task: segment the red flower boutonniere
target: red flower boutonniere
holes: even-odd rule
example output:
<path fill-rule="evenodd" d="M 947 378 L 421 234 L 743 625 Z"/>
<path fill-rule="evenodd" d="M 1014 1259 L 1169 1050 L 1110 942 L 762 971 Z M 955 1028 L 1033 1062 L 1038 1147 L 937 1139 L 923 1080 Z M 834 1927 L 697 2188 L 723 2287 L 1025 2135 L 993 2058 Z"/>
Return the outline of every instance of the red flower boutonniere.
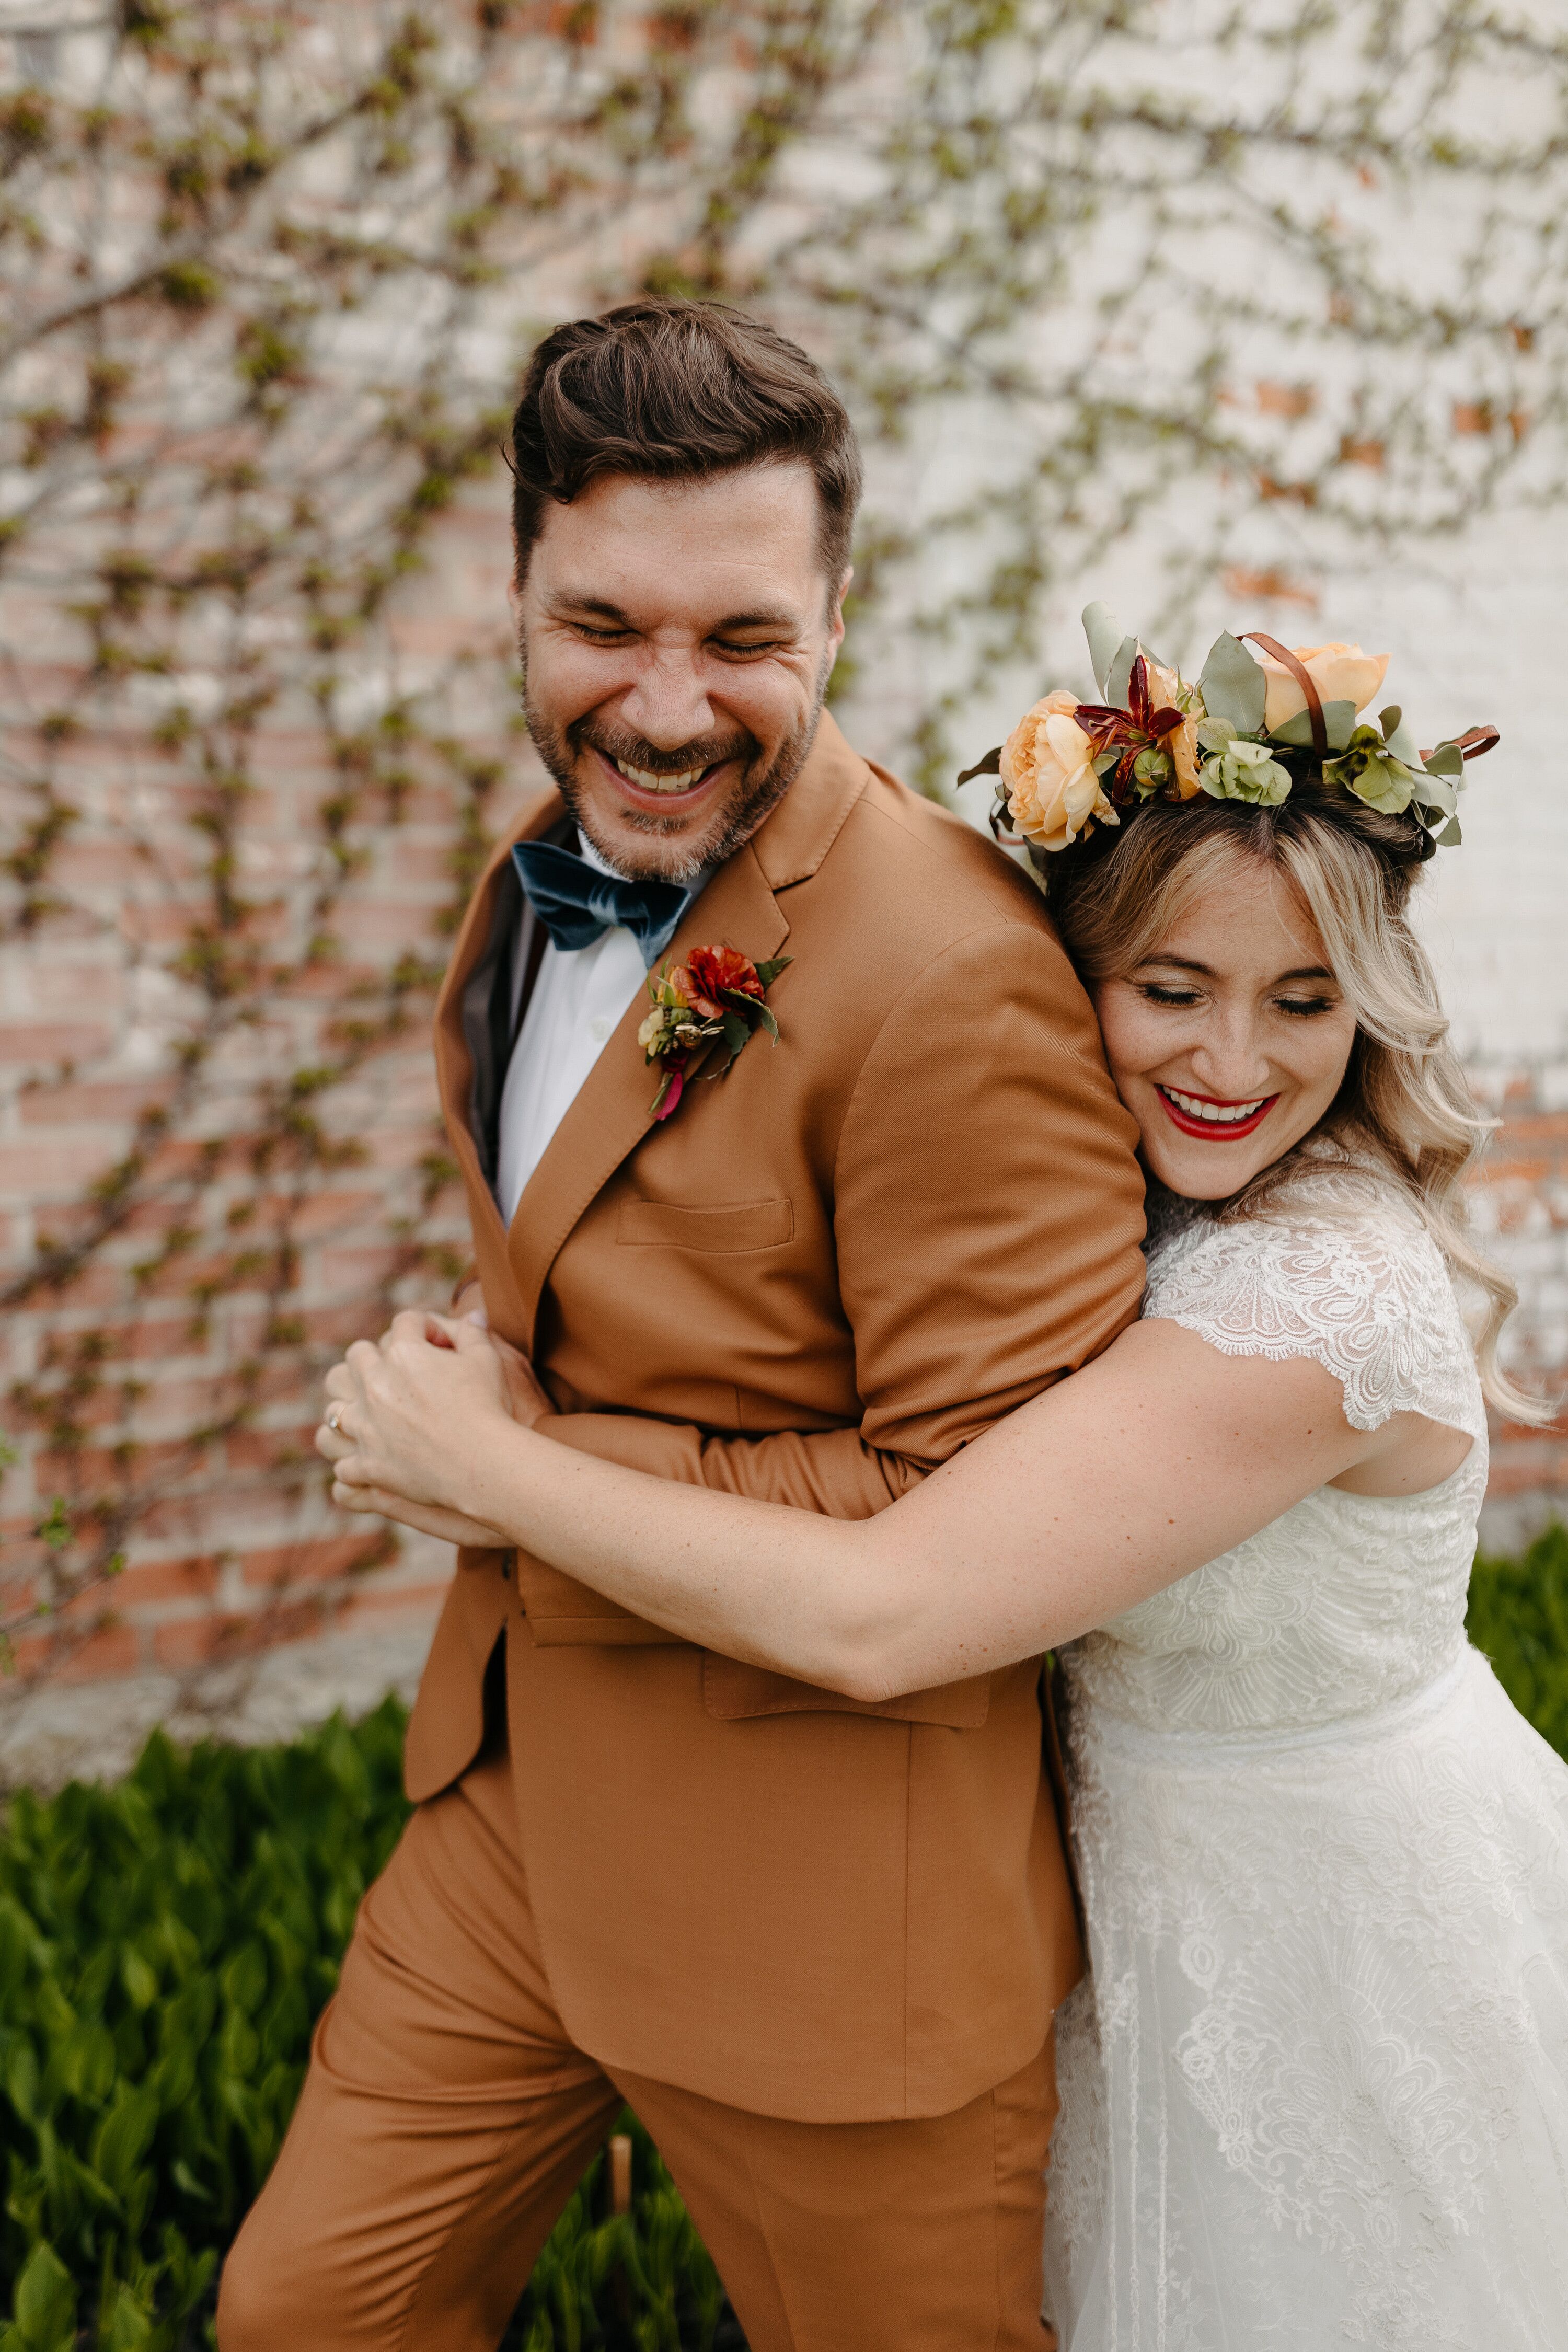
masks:
<path fill-rule="evenodd" d="M 664 966 L 647 981 L 653 1009 L 639 1027 L 638 1039 L 647 1062 L 663 1066 L 652 1108 L 655 1119 L 668 1119 L 679 1105 L 692 1057 L 716 1045 L 723 1055 L 705 1076 L 723 1076 L 759 1026 L 778 1043 L 779 1026 L 764 1001 L 767 990 L 793 959 L 785 957 L 755 964 L 728 945 L 692 949 L 688 963 Z"/>

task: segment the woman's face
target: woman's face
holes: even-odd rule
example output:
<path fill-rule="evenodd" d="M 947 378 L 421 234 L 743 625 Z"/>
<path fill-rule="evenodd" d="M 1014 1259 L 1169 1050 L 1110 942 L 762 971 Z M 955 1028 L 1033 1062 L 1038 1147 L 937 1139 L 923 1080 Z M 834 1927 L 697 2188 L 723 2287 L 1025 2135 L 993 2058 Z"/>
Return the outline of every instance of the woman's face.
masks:
<path fill-rule="evenodd" d="M 1339 1092 L 1355 1035 L 1355 1018 L 1329 970 L 1323 945 L 1307 909 L 1281 873 L 1240 851 L 1146 961 L 1127 975 L 1100 983 L 1093 997 L 1119 1096 L 1140 1126 L 1142 1155 L 1149 1172 L 1172 1192 L 1194 1199 L 1226 1198 L 1282 1156 L 1321 1119 Z"/>

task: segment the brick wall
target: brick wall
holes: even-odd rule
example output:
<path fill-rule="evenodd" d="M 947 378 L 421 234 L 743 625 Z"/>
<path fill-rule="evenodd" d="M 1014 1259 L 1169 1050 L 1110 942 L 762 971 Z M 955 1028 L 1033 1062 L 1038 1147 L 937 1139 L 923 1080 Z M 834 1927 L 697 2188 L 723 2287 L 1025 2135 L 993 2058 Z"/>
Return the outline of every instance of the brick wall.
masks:
<path fill-rule="evenodd" d="M 275 1730 L 296 1714 L 412 1683 L 450 1567 L 442 1547 L 349 1528 L 330 1512 L 309 1443 L 321 1367 L 353 1337 L 379 1328 L 391 1305 L 446 1296 L 442 1259 L 462 1250 L 462 1206 L 450 1185 L 423 1200 L 435 1109 L 423 1007 L 405 1035 L 381 1049 L 337 1099 L 333 1118 L 357 1155 L 289 1207 L 296 1258 L 286 1297 L 230 1286 L 197 1329 L 188 1295 L 192 1266 L 127 1298 L 126 1271 L 156 1245 L 161 1212 L 154 1200 L 78 1283 L 8 1316 L 0 1333 L 0 1380 L 34 1380 L 59 1344 L 109 1325 L 111 1342 L 101 1460 L 37 1445 L 0 1488 L 8 1564 L 47 1561 L 38 1526 L 88 1474 L 113 1480 L 112 1445 L 132 1441 L 143 1473 L 168 1456 L 168 1488 L 135 1530 L 119 1581 L 17 1643 L 25 1667 L 52 1660 L 48 1686 L 28 1708 L 0 1705 L 0 1768 L 47 1778 L 47 1740 L 71 1759 L 115 1723 L 122 1748 L 158 1715 L 192 1726 L 215 1706 L 227 1725 Z M 160 1059 L 172 1013 L 161 1001 L 154 957 L 166 902 L 126 872 L 122 813 L 129 791 L 147 800 L 143 831 L 158 845 L 161 798 L 175 792 L 140 740 L 87 730 L 67 746 L 65 782 L 83 814 L 59 869 L 76 911 L 9 948 L 0 983 L 0 1252 L 15 1265 L 46 1229 L 64 1231 L 85 1181 L 123 1152 L 138 1111 L 169 1081 Z M 1568 1369 L 1568 1087 L 1553 989 L 1563 992 L 1556 908 L 1566 860 L 1545 871 L 1502 793 L 1482 802 L 1478 850 L 1446 864 L 1432 918 L 1432 940 L 1483 1095 L 1504 1121 L 1477 1204 L 1481 1228 L 1518 1277 L 1524 1301 L 1511 1358 L 1529 1374 L 1561 1388 Z M 248 1100 L 249 1056 L 306 1062 L 356 985 L 416 944 L 435 945 L 460 808 L 452 790 L 427 777 L 405 795 L 398 822 L 375 828 L 341 924 L 345 960 L 318 997 L 306 991 L 279 1013 L 279 1035 L 236 1041 L 232 1100 Z M 395 622 L 403 658 L 432 667 L 501 613 L 506 547 L 500 490 L 475 487 L 442 527 L 430 568 Z M 279 711 L 257 736 L 247 851 L 288 900 L 321 801 L 339 784 L 324 739 L 300 712 Z M 1568 1429 L 1499 1432 L 1487 1536 L 1511 1545 L 1568 1498 Z M 1441 723 L 1493 714 L 1495 693 L 1472 705 L 1467 660 L 1481 673 L 1495 650 L 1467 636 L 1465 614 L 1416 623 L 1384 583 L 1367 638 L 1399 645 L 1432 672 Z M 281 1314 L 294 1335 L 247 1424 L 195 1465 L 177 1442 L 268 1318 Z M 535 772 L 529 747 L 493 713 L 467 714 L 473 743 L 501 762 L 491 824 Z M 880 679 L 846 716 L 857 741 L 897 763 L 896 707 Z M 1544 808 L 1549 776 L 1522 761 L 1516 773 Z M 189 1138 L 169 1148 L 171 1174 L 201 1146 Z M 217 1175 L 206 1205 L 220 1230 L 224 1178 Z M 1336 612 L 1371 592 L 1351 582 Z"/>
<path fill-rule="evenodd" d="M 138 1724 L 204 1688 L 231 1716 L 279 1643 L 332 1653 L 322 1704 L 409 1679 L 452 1570 L 449 1549 L 333 1514 L 310 1444 L 324 1366 L 353 1338 L 377 1332 L 398 1304 L 445 1303 L 468 1242 L 460 1192 L 431 1159 L 441 1148 L 428 1043 L 428 995 L 415 992 L 407 1021 L 325 1098 L 326 1154 L 258 1188 L 247 1134 L 271 1087 L 328 1057 L 332 1038 L 402 957 L 445 960 L 459 836 L 473 813 L 458 786 L 426 762 L 357 836 L 352 884 L 334 910 L 337 956 L 217 1044 L 201 1112 L 149 1146 L 143 1202 L 73 1280 L 10 1307 L 0 1323 L 0 1384 L 21 1454 L 0 1485 L 0 1590 L 14 1609 L 22 1571 L 47 1591 L 51 1510 L 133 1483 L 150 1495 L 115 1580 L 15 1635 L 21 1678 L 101 1690 L 76 1721 L 90 1724 L 106 1683 L 127 1682 Z M 0 1283 L 90 1217 L 89 1189 L 135 1145 L 137 1117 L 174 1092 L 167 1049 L 194 1007 L 163 961 L 182 933 L 190 778 L 138 731 L 95 729 L 89 719 L 48 752 L 76 821 L 50 868 L 61 911 L 6 946 L 0 962 Z M 321 808 L 343 788 L 341 760 L 308 710 L 279 706 L 251 738 L 242 856 L 268 927 L 281 940 L 309 919 L 321 862 Z M 427 566 L 388 625 L 386 646 L 412 690 L 440 677 L 455 645 L 507 644 L 505 501 L 487 483 L 459 499 L 427 550 Z M 529 745 L 482 701 L 445 714 L 472 761 L 500 767 L 485 815 L 497 827 L 536 770 Z M 101 1347 L 98 1391 L 75 1413 L 86 1434 L 66 1445 L 16 1409 L 17 1388 L 46 1383 L 83 1343 Z M 40 664 L 21 680 L 5 742 L 16 772 L 44 750 L 17 717 L 60 702 L 79 678 Z M 237 1368 L 258 1354 L 267 1367 L 243 1423 L 195 1454 L 188 1434 L 232 1395 Z M 200 1236 L 165 1268 L 147 1273 L 173 1223 L 194 1217 L 180 1191 L 214 1139 L 226 1154 L 199 1189 Z M 243 1206 L 258 1264 L 236 1268 L 229 1219 Z M 208 1269 L 222 1286 L 199 1297 Z"/>
<path fill-rule="evenodd" d="M 1511 1068 L 1477 1068 L 1477 1090 L 1501 1122 L 1476 1190 L 1475 1220 L 1478 1239 L 1510 1272 L 1520 1288 L 1521 1307 L 1505 1342 L 1508 1367 L 1517 1377 L 1550 1398 L 1560 1399 L 1568 1384 L 1568 1084 L 1560 1064 Z M 1482 1527 L 1483 1540 L 1490 1549 L 1515 1549 L 1551 1518 L 1568 1516 L 1568 1413 L 1543 1430 L 1493 1419 L 1491 1475 Z"/>

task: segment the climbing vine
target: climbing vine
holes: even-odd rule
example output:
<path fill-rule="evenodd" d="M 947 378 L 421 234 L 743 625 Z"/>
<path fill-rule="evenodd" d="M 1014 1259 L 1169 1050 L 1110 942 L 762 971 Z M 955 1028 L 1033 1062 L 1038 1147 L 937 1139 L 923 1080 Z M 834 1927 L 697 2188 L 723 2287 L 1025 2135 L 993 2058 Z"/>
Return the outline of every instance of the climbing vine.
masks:
<path fill-rule="evenodd" d="M 235 1496 L 258 1498 L 300 1544 L 325 1524 L 305 1431 L 321 1362 L 404 1298 L 441 1297 L 461 1261 L 459 1206 L 426 1088 L 424 1026 L 454 919 L 527 766 L 504 604 L 498 450 L 526 351 L 554 318 L 646 286 L 751 302 L 801 336 L 844 383 L 868 438 L 871 479 L 841 695 L 863 741 L 934 790 L 1039 675 L 1096 567 L 1139 564 L 1173 654 L 1205 593 L 1306 603 L 1334 549 L 1449 534 L 1502 497 L 1563 495 L 1568 40 L 1550 11 L 1432 0 L 924 0 L 394 7 L 372 0 L 88 0 L 0 18 L 0 251 L 10 294 L 0 344 L 0 614 L 5 987 L 16 1045 L 5 1123 L 10 1471 L 0 1625 L 26 1672 L 43 1672 L 100 1625 L 121 1568 L 163 1551 L 235 1549 Z M 272 1541 L 275 1623 L 307 1622 L 289 1547 Z M 387 1552 L 356 1538 L 337 1563 L 345 1577 Z"/>

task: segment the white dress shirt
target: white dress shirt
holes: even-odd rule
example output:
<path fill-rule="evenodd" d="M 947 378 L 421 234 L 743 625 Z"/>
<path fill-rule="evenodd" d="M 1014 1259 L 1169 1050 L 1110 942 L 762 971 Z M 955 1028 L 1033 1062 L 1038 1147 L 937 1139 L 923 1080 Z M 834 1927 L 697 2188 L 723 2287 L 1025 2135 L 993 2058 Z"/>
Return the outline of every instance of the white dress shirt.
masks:
<path fill-rule="evenodd" d="M 564 951 L 547 940 L 504 1082 L 500 1109 L 496 1196 L 504 1221 L 510 1227 L 522 1192 L 566 1112 L 626 1011 L 644 991 L 647 975 L 641 946 L 630 931 L 616 925 L 584 948 Z M 614 871 L 581 835 L 578 848 L 585 862 L 605 874 Z"/>

